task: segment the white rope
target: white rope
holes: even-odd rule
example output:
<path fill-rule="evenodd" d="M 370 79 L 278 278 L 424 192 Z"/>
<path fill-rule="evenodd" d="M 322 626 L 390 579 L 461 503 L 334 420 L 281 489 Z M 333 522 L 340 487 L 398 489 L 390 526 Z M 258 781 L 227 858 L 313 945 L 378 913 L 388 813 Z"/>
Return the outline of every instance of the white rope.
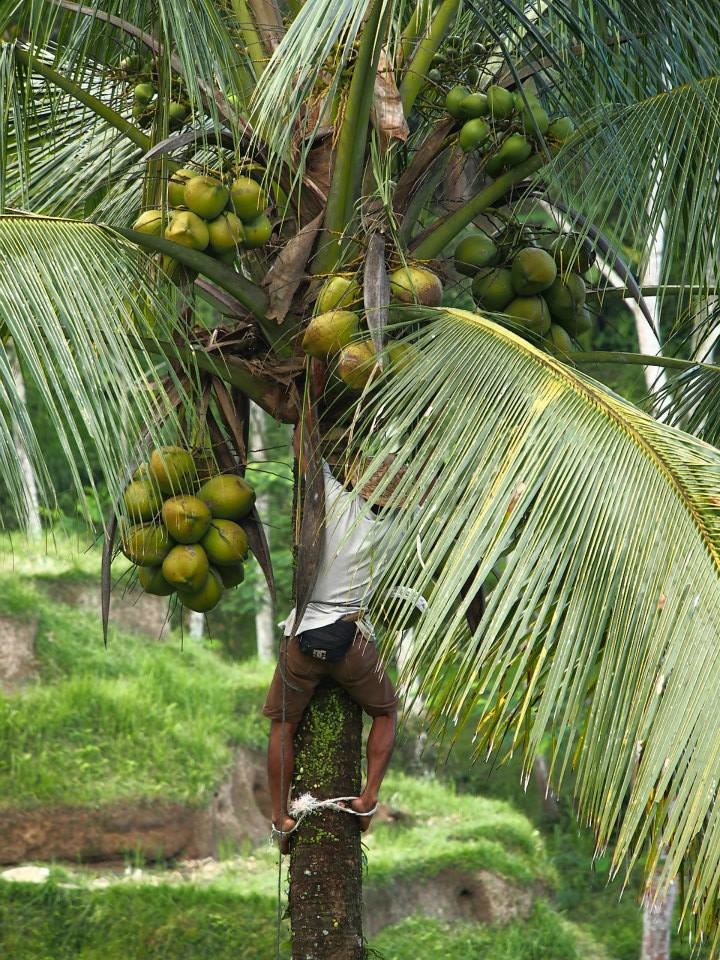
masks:
<path fill-rule="evenodd" d="M 321 809 L 330 809 L 362 817 L 369 817 L 377 813 L 377 805 L 367 812 L 359 812 L 343 804 L 360 798 L 353 796 L 339 797 L 322 800 L 318 800 L 309 793 L 305 793 L 291 802 L 288 815 L 297 821 L 290 830 L 284 831 L 278 830 L 276 826 L 272 823 L 272 835 L 283 838 L 289 836 L 297 830 L 304 819 L 311 814 Z"/>

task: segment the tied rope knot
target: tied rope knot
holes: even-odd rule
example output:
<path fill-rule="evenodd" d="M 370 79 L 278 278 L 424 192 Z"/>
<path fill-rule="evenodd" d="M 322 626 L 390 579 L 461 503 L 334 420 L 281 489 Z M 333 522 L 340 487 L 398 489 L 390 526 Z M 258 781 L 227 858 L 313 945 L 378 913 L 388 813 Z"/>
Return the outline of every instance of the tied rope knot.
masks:
<path fill-rule="evenodd" d="M 289 815 L 296 821 L 291 830 L 284 831 L 278 830 L 274 823 L 272 827 L 272 837 L 287 837 L 296 831 L 305 818 L 320 809 L 331 809 L 360 817 L 368 817 L 374 815 L 377 810 L 377 804 L 368 812 L 359 812 L 344 804 L 359 798 L 352 796 L 347 796 L 318 800 L 312 794 L 308 792 L 293 800 L 289 807 Z"/>

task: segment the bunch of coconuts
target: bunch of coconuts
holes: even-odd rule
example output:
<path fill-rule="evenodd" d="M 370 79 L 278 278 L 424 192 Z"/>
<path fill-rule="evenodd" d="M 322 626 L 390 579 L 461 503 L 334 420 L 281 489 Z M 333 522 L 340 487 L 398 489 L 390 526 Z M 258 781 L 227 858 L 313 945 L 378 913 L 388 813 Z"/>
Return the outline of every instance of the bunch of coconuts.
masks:
<path fill-rule="evenodd" d="M 496 84 L 491 84 L 482 92 L 470 92 L 465 86 L 455 85 L 446 94 L 445 106 L 448 113 L 460 124 L 458 143 L 465 153 L 479 149 L 485 157 L 484 173 L 494 178 L 522 163 L 534 153 L 543 139 L 550 144 L 560 144 L 569 138 L 575 130 L 569 117 L 560 117 L 551 121 L 535 93 L 528 89 L 514 93 Z"/>
<path fill-rule="evenodd" d="M 334 275 L 325 282 L 316 299 L 313 316 L 304 332 L 302 346 L 307 354 L 333 364 L 333 371 L 351 390 L 360 391 L 364 389 L 377 360 L 374 344 L 370 337 L 357 338 L 361 328 L 361 313 L 363 305 L 363 296 L 360 286 L 353 277 Z M 392 301 L 397 305 L 441 306 L 443 293 L 442 284 L 435 273 L 419 265 L 408 265 L 394 270 L 389 276 Z M 385 351 L 392 369 L 400 370 L 410 361 L 408 354 L 412 349 L 409 345 L 391 342 Z"/>
<path fill-rule="evenodd" d="M 454 251 L 455 268 L 459 273 L 472 277 L 472 296 L 480 310 L 507 315 L 515 327 L 524 328 L 556 351 L 568 353 L 574 349 L 573 340 L 592 329 L 592 318 L 585 304 L 586 288 L 583 276 L 594 264 L 594 252 L 576 235 L 548 232 L 533 238 L 534 242 L 528 242 L 529 235 L 522 231 L 506 232 L 493 238 L 480 231 L 463 238 Z"/>
<path fill-rule="evenodd" d="M 157 596 L 177 595 L 183 605 L 194 611 L 207 612 L 217 605 L 226 589 L 239 585 L 244 579 L 243 563 L 248 553 L 248 539 L 239 522 L 252 511 L 255 500 L 255 491 L 242 477 L 232 474 L 218 474 L 198 483 L 198 468 L 191 453 L 178 445 L 154 449 L 148 462 L 140 466 L 122 495 L 130 524 L 122 531 L 121 551 L 136 565 L 138 580 L 145 592 Z"/>
<path fill-rule="evenodd" d="M 136 54 L 122 59 L 118 66 L 119 73 L 128 84 L 128 89 L 132 96 L 132 115 L 140 127 L 145 129 L 152 125 L 158 107 L 157 90 L 154 83 L 156 73 L 153 59 L 143 61 Z M 186 96 L 184 81 L 181 77 L 173 75 L 170 99 L 166 106 L 168 125 L 171 130 L 178 130 L 190 119 L 191 105 Z"/>
<path fill-rule="evenodd" d="M 267 196 L 260 183 L 251 177 L 243 175 L 236 177 L 228 187 L 219 178 L 190 169 L 182 168 L 174 172 L 169 179 L 167 189 L 167 204 L 172 209 L 168 220 L 162 209 L 152 209 L 144 211 L 133 225 L 133 229 L 148 234 L 160 236 L 192 249 L 205 252 L 224 262 L 232 263 L 240 251 L 261 247 L 269 241 L 272 233 L 272 224 L 266 212 L 269 205 Z"/>

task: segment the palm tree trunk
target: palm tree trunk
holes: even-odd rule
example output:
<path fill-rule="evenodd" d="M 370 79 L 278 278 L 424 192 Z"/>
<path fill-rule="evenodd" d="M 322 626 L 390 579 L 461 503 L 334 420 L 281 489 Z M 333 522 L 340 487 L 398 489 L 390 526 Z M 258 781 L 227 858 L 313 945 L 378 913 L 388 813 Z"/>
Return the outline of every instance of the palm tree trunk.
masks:
<path fill-rule="evenodd" d="M 273 601 L 262 579 L 258 577 L 255 590 L 255 623 L 257 654 L 259 660 L 268 662 L 274 659 L 275 653 L 275 610 Z M 250 422 L 255 449 L 266 450 L 269 446 L 266 428 L 266 415 L 258 405 L 250 403 Z M 272 512 L 268 494 L 261 491 L 257 496 L 256 505 L 260 517 L 269 517 Z M 270 529 L 266 528 L 265 533 L 270 547 Z"/>
<path fill-rule="evenodd" d="M 671 935 L 672 916 L 677 893 L 677 883 L 673 882 L 665 895 L 656 897 L 658 874 L 656 873 L 651 880 L 643 901 L 643 934 L 641 954 L 640 960 L 670 960 Z"/>
<path fill-rule="evenodd" d="M 303 821 L 291 844 L 289 910 L 291 919 L 293 960 L 361 960 L 365 953 L 362 930 L 362 865 L 359 827 L 355 816 L 331 810 L 320 810 Z M 295 775 L 292 792 L 294 798 L 310 792 L 317 799 L 357 795 L 360 789 L 360 764 L 362 721 L 361 710 L 336 683 L 319 687 L 304 716 L 296 735 Z"/>

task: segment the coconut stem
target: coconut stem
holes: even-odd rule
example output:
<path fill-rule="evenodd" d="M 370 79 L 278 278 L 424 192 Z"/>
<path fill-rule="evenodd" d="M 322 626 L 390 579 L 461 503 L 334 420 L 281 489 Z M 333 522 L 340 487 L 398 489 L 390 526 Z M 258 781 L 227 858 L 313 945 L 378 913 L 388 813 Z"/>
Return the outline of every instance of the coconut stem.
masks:
<path fill-rule="evenodd" d="M 363 29 L 339 133 L 323 228 L 319 238 L 317 251 L 312 264 L 312 273 L 327 274 L 334 270 L 340 258 L 340 242 L 353 218 L 355 204 L 360 192 L 370 114 L 374 96 L 374 87 L 382 42 L 383 28 L 392 6 L 380 0 L 375 0 Z"/>
<path fill-rule="evenodd" d="M 232 8 L 239 25 L 246 51 L 258 78 L 262 75 L 268 56 L 257 31 L 252 16 L 245 0 L 232 0 Z"/>
<path fill-rule="evenodd" d="M 403 109 L 407 117 L 419 94 L 427 82 L 427 76 L 433 58 L 455 19 L 461 0 L 443 0 L 433 20 L 428 36 L 421 41 L 412 59 L 409 63 L 399 90 Z"/>
<path fill-rule="evenodd" d="M 107 227 L 146 250 L 164 253 L 188 267 L 204 275 L 216 283 L 224 290 L 233 295 L 254 317 L 270 347 L 280 356 L 289 356 L 291 352 L 287 340 L 287 327 L 268 320 L 265 315 L 268 304 L 267 298 L 263 290 L 243 276 L 204 253 L 175 243 L 162 237 L 146 234 L 120 227 Z"/>
<path fill-rule="evenodd" d="M 474 218 L 496 203 L 514 186 L 542 167 L 546 161 L 546 157 L 536 154 L 499 177 L 491 184 L 473 196 L 456 212 L 439 221 L 436 225 L 413 250 L 414 257 L 419 260 L 429 260 L 439 255 L 465 227 L 471 223 Z"/>
<path fill-rule="evenodd" d="M 100 100 L 89 93 L 76 83 L 61 74 L 25 50 L 16 48 L 15 56 L 33 72 L 43 77 L 53 85 L 61 89 L 86 106 L 122 133 L 130 140 L 146 151 L 151 147 L 151 140 L 136 127 Z"/>

